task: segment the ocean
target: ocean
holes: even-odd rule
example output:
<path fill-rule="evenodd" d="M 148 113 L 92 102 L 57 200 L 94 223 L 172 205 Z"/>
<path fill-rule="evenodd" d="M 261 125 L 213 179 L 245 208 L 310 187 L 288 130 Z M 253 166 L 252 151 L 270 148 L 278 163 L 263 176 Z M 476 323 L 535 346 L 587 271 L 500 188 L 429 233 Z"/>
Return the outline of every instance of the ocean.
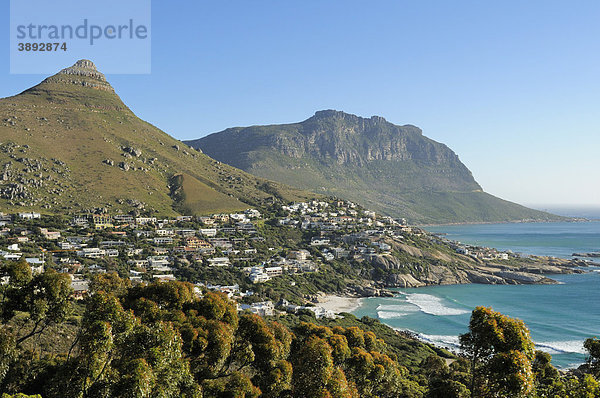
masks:
<path fill-rule="evenodd" d="M 359 308 L 353 312 L 357 317 L 367 315 L 378 319 L 392 327 L 417 333 L 422 339 L 454 350 L 458 350 L 458 335 L 467 331 L 471 311 L 478 305 L 488 306 L 509 316 L 521 319 L 527 324 L 537 348 L 552 354 L 554 365 L 560 368 L 573 368 L 584 362 L 586 357 L 583 342 L 587 337 L 600 336 L 600 267 L 588 267 L 586 274 L 560 275 L 549 275 L 560 283 L 556 285 L 462 285 L 438 286 L 397 290 L 396 298 L 364 298 Z M 600 222 L 568 223 L 486 224 L 426 227 L 429 232 L 444 233 L 447 238 L 465 243 L 480 245 L 527 254 L 548 255 L 570 259 L 573 252 L 585 252 L 600 251 Z"/>

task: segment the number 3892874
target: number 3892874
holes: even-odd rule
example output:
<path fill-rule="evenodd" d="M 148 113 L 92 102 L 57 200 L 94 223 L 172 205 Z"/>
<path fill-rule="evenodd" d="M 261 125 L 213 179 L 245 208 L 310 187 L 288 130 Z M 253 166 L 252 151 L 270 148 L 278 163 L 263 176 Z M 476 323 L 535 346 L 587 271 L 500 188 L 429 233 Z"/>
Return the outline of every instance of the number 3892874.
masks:
<path fill-rule="evenodd" d="M 53 51 L 57 51 L 61 50 L 63 51 L 67 51 L 67 42 L 59 43 L 24 43 L 20 42 L 22 43 L 18 43 L 18 51 L 35 51 L 39 52 L 48 51 L 48 52 Z"/>

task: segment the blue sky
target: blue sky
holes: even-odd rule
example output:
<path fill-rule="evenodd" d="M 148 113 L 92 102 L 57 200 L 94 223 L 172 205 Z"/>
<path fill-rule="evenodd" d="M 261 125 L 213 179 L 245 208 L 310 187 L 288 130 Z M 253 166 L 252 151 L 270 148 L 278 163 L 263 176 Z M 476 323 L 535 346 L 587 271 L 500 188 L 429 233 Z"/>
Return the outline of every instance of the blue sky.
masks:
<path fill-rule="evenodd" d="M 180 139 L 192 139 L 233 126 L 303 121 L 319 109 L 336 109 L 364 116 L 379 115 L 396 124 L 413 124 L 422 128 L 425 135 L 448 145 L 457 153 L 486 191 L 515 202 L 547 206 L 559 204 L 600 206 L 600 1 L 511 1 L 493 2 L 471 1 L 319 1 L 315 0 L 247 1 L 152 1 L 152 56 L 151 75 L 107 75 L 122 99 L 141 117 Z M 0 67 L 0 97 L 13 95 L 43 79 L 43 75 L 10 75 L 8 50 L 3 52 Z M 8 33 L 0 37 L 0 47 L 9 48 Z M 1 13 L 2 26 L 9 25 L 8 13 Z M 90 13 L 100 3 L 90 1 Z"/>

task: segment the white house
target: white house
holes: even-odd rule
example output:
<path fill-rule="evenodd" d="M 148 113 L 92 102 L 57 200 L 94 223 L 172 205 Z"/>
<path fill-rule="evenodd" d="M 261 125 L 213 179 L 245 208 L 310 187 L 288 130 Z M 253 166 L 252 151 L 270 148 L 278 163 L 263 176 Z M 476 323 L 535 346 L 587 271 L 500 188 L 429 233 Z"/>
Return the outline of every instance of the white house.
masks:
<path fill-rule="evenodd" d="M 169 245 L 173 243 L 173 238 L 169 237 L 155 237 L 153 240 L 154 244 L 157 245 Z"/>
<path fill-rule="evenodd" d="M 136 224 L 140 225 L 144 225 L 150 223 L 156 223 L 157 219 L 156 217 L 137 217 L 135 220 Z"/>
<path fill-rule="evenodd" d="M 311 240 L 311 246 L 325 246 L 330 244 L 330 239 L 326 238 L 317 237 L 313 237 Z"/>
<path fill-rule="evenodd" d="M 212 258 L 208 259 L 209 266 L 214 267 L 230 266 L 231 265 L 230 260 L 228 257 L 214 257 L 216 258 Z"/>
<path fill-rule="evenodd" d="M 282 267 L 278 266 L 274 266 L 276 267 L 265 267 L 264 269 L 264 273 L 272 277 L 274 276 L 278 276 L 283 274 L 283 270 Z"/>
<path fill-rule="evenodd" d="M 248 310 L 253 313 L 262 316 L 272 316 L 274 312 L 274 304 L 270 301 L 265 301 L 263 302 L 255 303 L 250 305 L 248 304 L 240 304 L 238 308 L 239 311 L 243 311 Z"/>
<path fill-rule="evenodd" d="M 217 232 L 218 231 L 214 228 L 206 228 L 204 229 L 200 229 L 199 231 L 203 236 L 212 237 L 216 236 Z"/>
<path fill-rule="evenodd" d="M 22 219 L 39 219 L 41 218 L 41 214 L 40 213 L 32 212 L 21 212 L 23 213 L 18 213 L 18 217 Z"/>
<path fill-rule="evenodd" d="M 82 250 L 76 252 L 77 255 L 81 257 L 92 258 L 100 258 L 105 256 L 107 252 L 103 249 L 97 248 L 82 248 Z"/>

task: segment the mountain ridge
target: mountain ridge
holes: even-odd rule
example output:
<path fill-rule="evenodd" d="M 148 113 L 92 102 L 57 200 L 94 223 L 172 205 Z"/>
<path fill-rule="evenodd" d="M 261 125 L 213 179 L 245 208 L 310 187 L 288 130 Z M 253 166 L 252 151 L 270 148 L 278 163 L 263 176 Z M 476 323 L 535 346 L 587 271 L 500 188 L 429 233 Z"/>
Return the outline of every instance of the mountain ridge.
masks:
<path fill-rule="evenodd" d="M 366 118 L 335 110 L 323 110 L 299 123 L 229 128 L 196 140 L 183 141 L 214 158 L 259 176 L 323 194 L 349 199 L 390 215 L 404 217 L 418 223 L 485 222 L 528 220 L 556 220 L 560 217 L 530 209 L 495 197 L 484 192 L 470 171 L 450 148 L 425 136 L 420 128 L 413 125 L 394 125 L 379 115 Z"/>
<path fill-rule="evenodd" d="M 103 210 L 118 211 L 145 211 L 166 215 L 178 214 L 183 210 L 196 213 L 232 211 L 255 206 L 274 197 L 273 192 L 287 200 L 307 197 L 308 193 L 256 177 L 212 159 L 198 151 L 194 150 L 152 125 L 140 119 L 125 105 L 101 72 L 88 60 L 82 60 L 17 95 L 0 99 L 0 210 L 38 210 L 48 213 Z M 194 195 L 179 195 L 191 203 L 177 203 L 171 184 L 175 175 L 185 175 L 186 186 L 193 187 Z"/>

